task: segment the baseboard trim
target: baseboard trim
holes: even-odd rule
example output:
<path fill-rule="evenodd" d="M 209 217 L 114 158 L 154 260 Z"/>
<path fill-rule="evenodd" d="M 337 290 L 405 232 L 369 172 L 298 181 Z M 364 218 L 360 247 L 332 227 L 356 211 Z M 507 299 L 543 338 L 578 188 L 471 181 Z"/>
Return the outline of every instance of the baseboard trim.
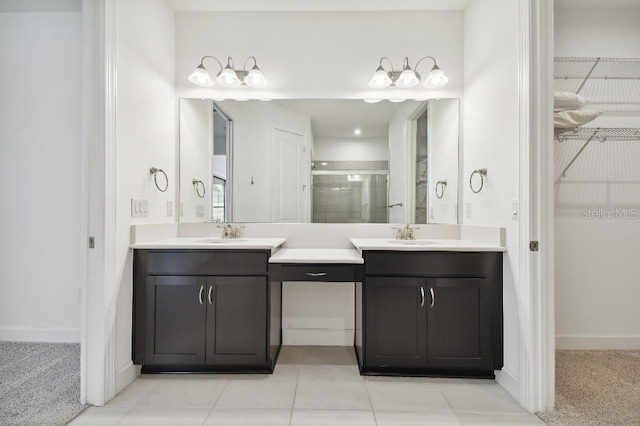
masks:
<path fill-rule="evenodd" d="M 556 336 L 556 350 L 609 350 L 640 349 L 640 336 Z"/>
<path fill-rule="evenodd" d="M 115 395 L 125 388 L 137 378 L 140 374 L 141 367 L 136 365 L 135 366 L 131 360 L 129 363 L 117 370 L 115 378 Z"/>
<path fill-rule="evenodd" d="M 504 369 L 495 372 L 496 382 L 504 388 L 512 397 L 522 405 L 522 401 L 520 401 L 520 380 L 512 373 L 506 369 L 502 368 Z"/>
<path fill-rule="evenodd" d="M 80 328 L 55 328 L 33 327 L 0 327 L 0 341 L 33 342 L 62 343 L 80 343 Z"/>
<path fill-rule="evenodd" d="M 289 328 L 283 330 L 283 345 L 300 345 L 323 346 L 354 346 L 354 330 L 336 329 L 295 329 Z"/>

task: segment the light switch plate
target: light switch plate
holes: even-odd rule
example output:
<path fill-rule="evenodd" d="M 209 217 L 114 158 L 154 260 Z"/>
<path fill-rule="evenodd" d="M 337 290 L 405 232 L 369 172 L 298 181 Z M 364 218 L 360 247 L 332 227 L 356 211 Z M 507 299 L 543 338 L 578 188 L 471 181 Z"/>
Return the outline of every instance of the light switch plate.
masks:
<path fill-rule="evenodd" d="M 149 204 L 148 200 L 140 199 L 131 199 L 131 217 L 148 217 L 149 213 Z"/>
<path fill-rule="evenodd" d="M 198 204 L 197 206 L 196 204 L 196 217 L 200 218 L 204 218 L 204 205 L 202 205 Z"/>
<path fill-rule="evenodd" d="M 519 204 L 517 199 L 512 199 L 511 202 L 511 216 L 514 220 L 519 218 Z"/>

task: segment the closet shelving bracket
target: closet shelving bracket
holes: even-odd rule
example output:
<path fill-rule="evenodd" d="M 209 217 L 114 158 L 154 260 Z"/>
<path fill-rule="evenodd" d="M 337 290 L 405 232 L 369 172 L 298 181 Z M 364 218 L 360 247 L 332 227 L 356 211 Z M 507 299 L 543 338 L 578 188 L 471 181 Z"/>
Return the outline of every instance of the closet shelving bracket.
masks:
<path fill-rule="evenodd" d="M 556 182 L 561 178 L 566 176 L 566 173 L 591 142 L 595 140 L 604 143 L 608 141 L 640 141 L 640 128 L 596 128 L 581 127 L 573 129 L 555 129 L 555 138 L 560 142 L 571 140 L 586 140 L 582 146 L 563 170 Z"/>

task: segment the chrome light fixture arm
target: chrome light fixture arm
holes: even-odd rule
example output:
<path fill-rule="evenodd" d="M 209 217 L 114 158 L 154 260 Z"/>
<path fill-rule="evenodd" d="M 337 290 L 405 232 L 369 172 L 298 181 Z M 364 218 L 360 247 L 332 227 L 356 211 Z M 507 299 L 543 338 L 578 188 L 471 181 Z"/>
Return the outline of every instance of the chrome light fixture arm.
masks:
<path fill-rule="evenodd" d="M 221 71 L 223 68 L 223 66 L 220 60 L 213 56 L 205 55 L 207 56 L 203 56 L 199 65 L 204 67 L 204 63 L 205 59 L 214 59 L 218 64 Z"/>

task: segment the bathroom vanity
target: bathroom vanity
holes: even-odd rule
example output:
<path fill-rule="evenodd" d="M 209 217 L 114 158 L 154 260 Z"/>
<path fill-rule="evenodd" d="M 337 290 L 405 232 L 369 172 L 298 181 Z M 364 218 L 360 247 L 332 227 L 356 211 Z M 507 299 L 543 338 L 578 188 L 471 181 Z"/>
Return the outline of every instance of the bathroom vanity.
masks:
<path fill-rule="evenodd" d="M 283 238 L 249 238 L 236 241 L 215 239 L 178 238 L 134 245 L 133 363 L 142 364 L 142 372 L 273 371 L 282 342 L 282 282 L 353 282 L 355 290 L 355 347 L 361 374 L 400 374 L 468 377 L 493 377 L 494 371 L 502 368 L 502 248 L 456 240 L 419 240 L 407 242 L 366 238 L 351 239 L 353 248 L 331 249 L 287 248 Z"/>

